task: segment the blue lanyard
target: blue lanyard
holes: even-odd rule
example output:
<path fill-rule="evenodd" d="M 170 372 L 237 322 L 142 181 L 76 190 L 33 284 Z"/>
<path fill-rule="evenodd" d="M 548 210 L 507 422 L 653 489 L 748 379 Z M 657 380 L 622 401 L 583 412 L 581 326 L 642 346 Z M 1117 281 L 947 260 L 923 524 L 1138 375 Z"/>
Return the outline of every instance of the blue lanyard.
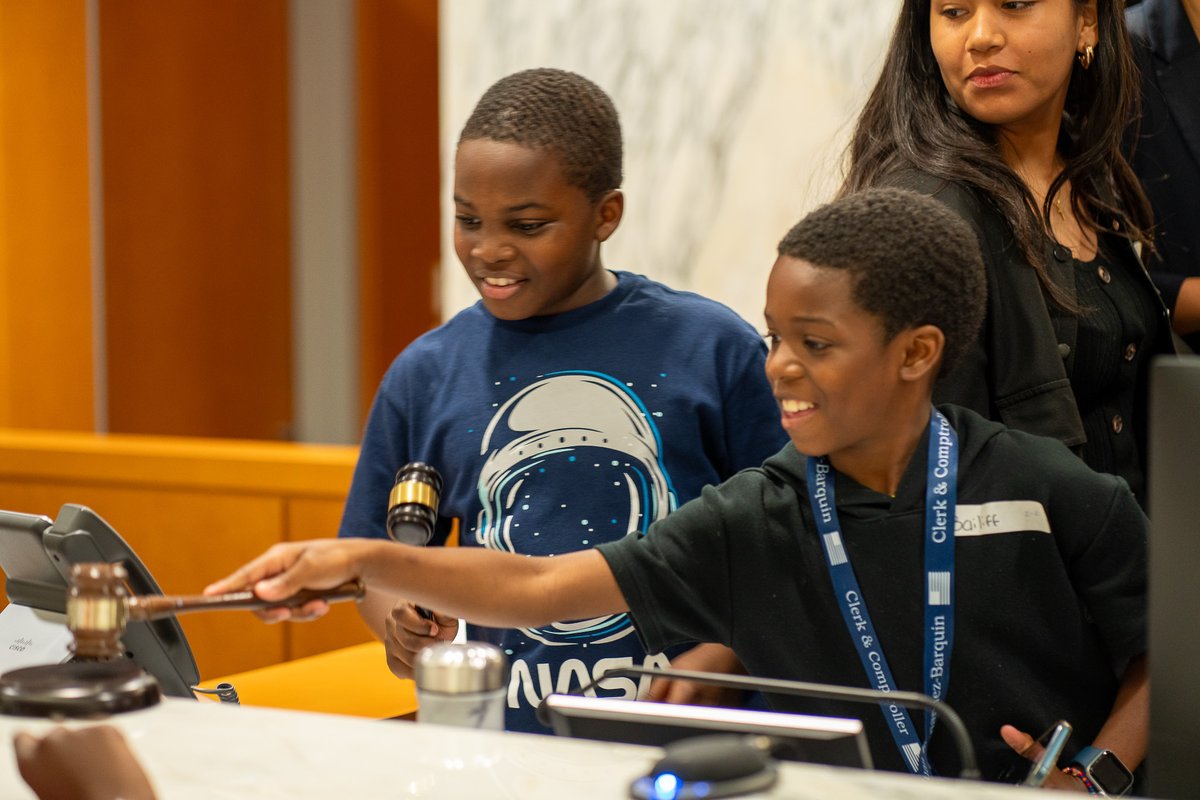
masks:
<path fill-rule="evenodd" d="M 958 463 L 958 444 L 955 432 L 945 416 L 935 409 L 931 417 L 926 492 L 924 563 L 926 575 L 924 653 L 925 694 L 942 701 L 948 688 L 954 629 L 954 520 Z M 886 692 L 897 688 L 841 537 L 830 465 L 826 457 L 807 459 L 807 485 L 810 503 L 823 546 L 833 585 L 848 630 L 858 652 L 871 687 Z M 932 775 L 926 750 L 936 721 L 936 713 L 928 710 L 925 715 L 925 742 L 918 739 L 907 710 L 897 704 L 880 704 L 906 766 L 913 774 Z"/>

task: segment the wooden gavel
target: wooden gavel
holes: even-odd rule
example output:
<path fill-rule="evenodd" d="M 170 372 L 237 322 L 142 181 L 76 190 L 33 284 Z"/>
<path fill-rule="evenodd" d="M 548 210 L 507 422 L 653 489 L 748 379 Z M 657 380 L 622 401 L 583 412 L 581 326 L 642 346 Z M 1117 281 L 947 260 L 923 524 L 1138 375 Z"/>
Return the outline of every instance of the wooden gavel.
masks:
<path fill-rule="evenodd" d="M 297 608 L 317 598 L 330 602 L 363 598 L 364 585 L 356 580 L 328 590 L 306 590 L 278 601 L 261 600 L 250 590 L 211 596 L 131 595 L 128 589 L 128 574 L 123 565 L 107 563 L 78 563 L 71 567 L 66 605 L 68 628 L 74 636 L 74 653 L 77 658 L 103 660 L 119 657 L 125 652 L 120 640 L 129 621 L 151 621 L 190 611 L 225 609 L 261 610 L 275 608 Z"/>

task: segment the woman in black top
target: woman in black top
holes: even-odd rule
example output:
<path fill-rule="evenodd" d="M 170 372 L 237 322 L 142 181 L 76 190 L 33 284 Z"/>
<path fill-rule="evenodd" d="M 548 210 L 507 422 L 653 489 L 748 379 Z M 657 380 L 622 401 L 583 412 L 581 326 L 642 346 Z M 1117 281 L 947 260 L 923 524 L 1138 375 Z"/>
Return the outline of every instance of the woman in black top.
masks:
<path fill-rule="evenodd" d="M 1018 429 L 1057 438 L 1076 450 L 1092 468 L 1122 476 L 1144 503 L 1145 392 L 1151 356 L 1172 351 L 1167 314 L 1133 246 L 1150 247 L 1151 212 L 1146 197 L 1120 150 L 1122 134 L 1136 104 L 1137 78 L 1118 0 L 904 0 L 880 78 L 857 124 L 842 194 L 883 183 L 913 188 L 941 198 L 969 221 L 979 236 L 989 274 L 989 310 L 984 329 L 969 359 L 939 381 L 935 401 L 959 403 Z"/>

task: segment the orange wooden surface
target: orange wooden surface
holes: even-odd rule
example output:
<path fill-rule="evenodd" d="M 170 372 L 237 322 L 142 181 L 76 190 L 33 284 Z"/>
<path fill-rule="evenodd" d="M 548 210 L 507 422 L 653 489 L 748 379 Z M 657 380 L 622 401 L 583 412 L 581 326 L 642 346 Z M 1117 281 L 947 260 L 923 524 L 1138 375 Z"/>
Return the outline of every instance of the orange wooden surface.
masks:
<path fill-rule="evenodd" d="M 214 688 L 219 682 L 229 682 L 234 686 L 243 705 L 260 706 L 359 716 L 374 719 L 387 719 L 414 714 L 418 709 L 414 681 L 397 679 L 388 669 L 382 643 L 372 642 L 357 645 L 286 663 L 236 674 L 214 677 L 203 682 L 204 688 Z"/>
<path fill-rule="evenodd" d="M 31 0 L 5 0 L 0 3 L 0 425 L 51 428 L 89 429 L 94 425 L 91 335 L 92 324 L 88 193 L 85 4 Z"/>
<path fill-rule="evenodd" d="M 334 535 L 357 454 L 357 448 L 157 437 L 79 434 L 0 429 L 0 509 L 55 517 L 63 503 L 86 504 L 103 517 L 126 539 L 145 563 L 165 593 L 193 594 L 280 540 Z M 180 617 L 203 677 L 240 672 L 372 639 L 352 607 L 342 605 L 328 618 L 309 624 L 265 625 L 247 611 L 187 614 Z"/>
<path fill-rule="evenodd" d="M 286 0 L 124 0 L 100 4 L 101 74 L 110 431 L 278 439 L 291 435 L 291 342 Z"/>
<path fill-rule="evenodd" d="M 360 399 L 364 419 L 379 381 L 391 360 L 412 340 L 439 323 L 440 204 L 438 68 L 438 4 L 429 0 L 358 0 L 358 16 L 359 229 Z"/>

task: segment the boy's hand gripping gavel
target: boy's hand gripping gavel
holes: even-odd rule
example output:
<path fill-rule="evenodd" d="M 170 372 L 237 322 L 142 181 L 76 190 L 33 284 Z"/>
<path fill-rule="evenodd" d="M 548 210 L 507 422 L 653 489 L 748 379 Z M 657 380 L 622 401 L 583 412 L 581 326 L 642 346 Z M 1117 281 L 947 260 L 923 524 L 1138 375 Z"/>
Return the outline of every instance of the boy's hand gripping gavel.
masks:
<path fill-rule="evenodd" d="M 279 601 L 266 601 L 258 598 L 251 590 L 211 596 L 130 595 L 127 588 L 128 573 L 120 563 L 80 563 L 72 566 L 66 604 L 68 627 L 74 637 L 74 654 L 79 658 L 102 660 L 119 657 L 125 652 L 120 642 L 128 621 L 150 621 L 189 611 L 220 609 L 246 609 L 255 610 L 284 607 L 297 608 L 315 599 L 320 599 L 330 602 L 361 599 L 364 589 L 362 583 L 356 580 L 328 590 L 306 590 Z"/>

